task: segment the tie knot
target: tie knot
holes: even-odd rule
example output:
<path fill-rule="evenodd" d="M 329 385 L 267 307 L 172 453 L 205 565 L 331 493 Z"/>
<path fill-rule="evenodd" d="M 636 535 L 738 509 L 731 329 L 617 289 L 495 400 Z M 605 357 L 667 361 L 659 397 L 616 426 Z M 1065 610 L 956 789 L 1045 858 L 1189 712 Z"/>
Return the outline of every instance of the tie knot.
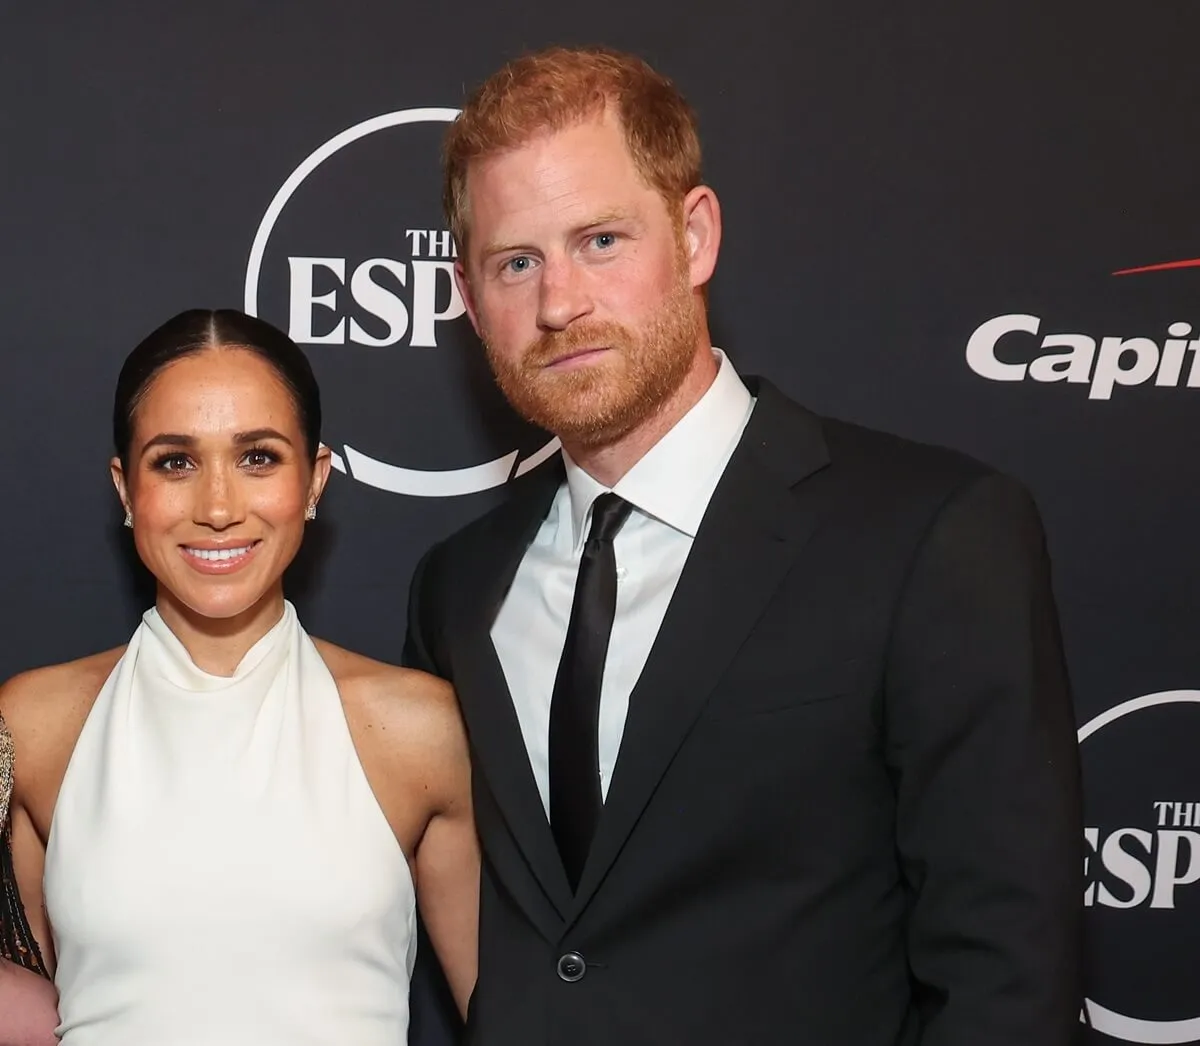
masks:
<path fill-rule="evenodd" d="M 606 493 L 597 497 L 592 506 L 592 520 L 587 541 L 611 541 L 631 511 L 632 505 L 614 493 Z"/>

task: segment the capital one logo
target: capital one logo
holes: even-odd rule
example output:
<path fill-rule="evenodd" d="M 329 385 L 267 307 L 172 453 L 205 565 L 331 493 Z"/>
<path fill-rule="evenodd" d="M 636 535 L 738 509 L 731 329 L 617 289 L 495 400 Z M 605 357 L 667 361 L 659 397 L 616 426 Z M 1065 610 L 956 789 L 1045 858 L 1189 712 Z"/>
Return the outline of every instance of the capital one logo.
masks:
<path fill-rule="evenodd" d="M 1187 784 L 1194 781 L 1189 741 L 1200 724 L 1200 690 L 1173 690 L 1141 696 L 1109 709 L 1079 729 L 1078 737 L 1085 760 L 1091 753 L 1110 757 L 1102 772 L 1089 774 L 1089 798 L 1099 800 L 1100 811 L 1088 812 L 1085 901 L 1095 946 L 1111 962 L 1123 964 L 1117 987 L 1125 987 L 1141 1006 L 1159 1008 L 1170 1017 L 1134 1016 L 1089 998 L 1084 1003 L 1082 1022 L 1114 1039 L 1135 1044 L 1188 1044 L 1200 1041 L 1200 1015 L 1182 1017 L 1178 1010 L 1200 1014 L 1200 997 L 1194 992 L 1194 950 L 1178 936 L 1192 933 L 1200 898 L 1200 797 Z M 1121 773 L 1120 761 L 1128 759 L 1135 773 Z"/>
<path fill-rule="evenodd" d="M 1046 329 L 1040 316 L 1012 313 L 994 317 L 980 324 L 967 341 L 965 356 L 968 366 L 977 375 L 993 382 L 1062 382 L 1087 386 L 1089 400 L 1110 400 L 1119 387 L 1152 384 L 1157 387 L 1200 388 L 1200 341 L 1191 323 L 1180 320 L 1166 325 L 1165 332 L 1155 332 L 1152 336 L 1084 333 Z M 1200 266 L 1200 259 L 1189 259 L 1118 270 L 1112 276 L 1131 276 Z"/>
<path fill-rule="evenodd" d="M 290 337 L 341 379 L 342 411 L 325 411 L 336 431 L 329 433 L 334 467 L 355 480 L 392 493 L 432 497 L 456 496 L 494 488 L 533 469 L 552 456 L 560 444 L 527 430 L 511 437 L 523 444 L 491 458 L 437 467 L 420 467 L 360 449 L 355 431 L 374 429 L 376 442 L 389 442 L 384 428 L 425 407 L 431 390 L 421 386 L 432 375 L 442 382 L 438 425 L 452 426 L 445 415 L 508 414 L 498 403 L 479 408 L 465 400 L 455 380 L 464 357 L 483 357 L 464 319 L 465 307 L 452 277 L 456 249 L 430 188 L 437 174 L 437 144 L 442 128 L 459 114 L 452 108 L 413 108 L 386 113 L 349 127 L 311 152 L 284 181 L 267 208 L 252 243 L 245 276 L 244 310 L 286 327 Z M 425 427 L 389 457 L 440 450 L 454 433 Z M 491 382 L 473 382 L 477 394 Z M 449 363 L 438 353 L 458 353 Z M 322 381 L 323 399 L 333 383 Z"/>

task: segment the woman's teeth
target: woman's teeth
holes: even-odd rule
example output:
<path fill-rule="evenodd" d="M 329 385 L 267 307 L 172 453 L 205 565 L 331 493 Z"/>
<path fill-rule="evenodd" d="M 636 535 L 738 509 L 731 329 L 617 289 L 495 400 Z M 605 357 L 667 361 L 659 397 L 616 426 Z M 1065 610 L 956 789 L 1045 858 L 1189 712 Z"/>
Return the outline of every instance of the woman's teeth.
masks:
<path fill-rule="evenodd" d="M 207 549 L 200 549 L 185 547 L 187 554 L 203 560 L 227 560 L 240 557 L 246 554 L 251 550 L 252 546 L 244 546 L 237 548 Z"/>

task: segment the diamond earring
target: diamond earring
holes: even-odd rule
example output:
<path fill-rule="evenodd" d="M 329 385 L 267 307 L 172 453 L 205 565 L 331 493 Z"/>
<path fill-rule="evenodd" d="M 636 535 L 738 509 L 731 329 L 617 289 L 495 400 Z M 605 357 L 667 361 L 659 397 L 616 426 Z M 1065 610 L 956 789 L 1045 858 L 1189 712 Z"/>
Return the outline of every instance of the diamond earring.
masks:
<path fill-rule="evenodd" d="M 310 503 L 306 509 L 304 517 L 305 521 L 312 521 L 316 519 L 317 513 L 315 503 Z"/>
<path fill-rule="evenodd" d="M 131 511 L 127 510 L 125 515 L 124 522 L 124 527 L 132 529 L 133 527 L 133 519 Z"/>

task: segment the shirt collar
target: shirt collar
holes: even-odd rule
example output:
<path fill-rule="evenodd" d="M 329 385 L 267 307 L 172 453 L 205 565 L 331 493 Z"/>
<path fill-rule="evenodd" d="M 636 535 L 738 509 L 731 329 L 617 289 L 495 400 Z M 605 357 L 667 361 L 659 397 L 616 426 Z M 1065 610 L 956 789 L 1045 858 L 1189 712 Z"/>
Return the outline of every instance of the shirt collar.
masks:
<path fill-rule="evenodd" d="M 578 548 L 584 544 L 591 506 L 599 495 L 612 490 L 644 513 L 694 539 L 711 496 L 742 433 L 753 406 L 753 399 L 726 355 L 717 348 L 712 349 L 718 361 L 717 376 L 698 402 L 610 489 L 599 483 L 563 452 L 569 496 L 573 547 Z"/>

